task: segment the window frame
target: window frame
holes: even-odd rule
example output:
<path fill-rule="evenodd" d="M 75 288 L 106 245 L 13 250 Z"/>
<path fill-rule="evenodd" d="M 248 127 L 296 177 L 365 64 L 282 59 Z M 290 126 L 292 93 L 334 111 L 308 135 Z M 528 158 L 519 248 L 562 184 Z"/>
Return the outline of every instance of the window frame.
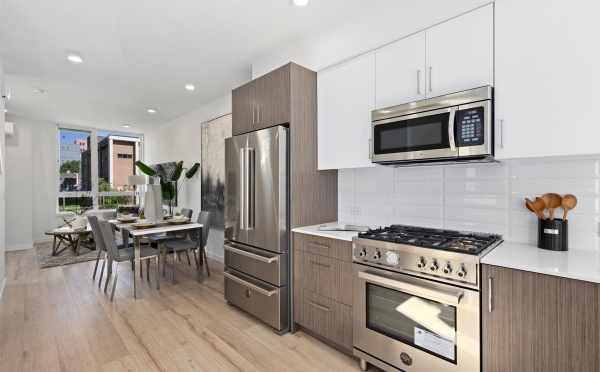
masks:
<path fill-rule="evenodd" d="M 93 209 L 98 211 L 100 208 L 99 201 L 101 197 L 120 196 L 135 196 L 135 191 L 117 191 L 99 192 L 98 155 L 98 132 L 110 132 L 110 136 L 121 137 L 126 137 L 131 140 L 131 134 L 139 137 L 136 141 L 136 150 L 137 160 L 144 161 L 144 135 L 141 133 L 120 131 L 116 130 L 72 125 L 64 125 L 58 124 L 56 127 L 56 163 L 55 172 L 56 214 L 65 213 L 60 210 L 59 199 L 73 197 L 91 197 Z M 61 130 L 69 130 L 86 132 L 90 133 L 90 141 L 91 191 L 60 191 L 60 172 Z M 111 170 L 113 161 L 112 156 L 109 160 Z M 135 168 L 135 174 L 139 174 L 139 170 Z M 112 149 L 112 139 L 109 144 Z M 113 183 L 111 178 L 108 183 Z"/>

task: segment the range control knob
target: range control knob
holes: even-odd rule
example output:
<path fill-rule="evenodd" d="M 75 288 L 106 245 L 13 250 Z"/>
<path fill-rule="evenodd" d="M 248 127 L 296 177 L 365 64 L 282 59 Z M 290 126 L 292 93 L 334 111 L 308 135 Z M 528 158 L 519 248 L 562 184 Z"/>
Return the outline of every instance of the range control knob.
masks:
<path fill-rule="evenodd" d="M 450 263 L 449 262 L 447 263 L 446 264 L 443 269 L 444 274 L 451 274 L 452 272 L 452 267 Z"/>
<path fill-rule="evenodd" d="M 375 260 L 379 260 L 381 257 L 381 252 L 379 250 L 375 250 L 377 251 L 373 254 L 373 259 Z"/>
<path fill-rule="evenodd" d="M 421 256 L 417 260 L 417 266 L 420 270 L 421 269 L 425 268 L 426 264 L 425 258 Z"/>
<path fill-rule="evenodd" d="M 429 269 L 433 272 L 437 271 L 439 267 L 437 261 L 435 260 L 433 260 L 429 267 Z"/>
<path fill-rule="evenodd" d="M 466 270 L 464 266 L 465 265 L 461 265 L 460 269 L 458 270 L 457 275 L 461 278 L 465 278 L 467 274 Z"/>
<path fill-rule="evenodd" d="M 359 254 L 358 252 L 359 257 L 363 257 L 366 256 L 367 253 L 365 248 L 362 248 L 359 252 Z"/>

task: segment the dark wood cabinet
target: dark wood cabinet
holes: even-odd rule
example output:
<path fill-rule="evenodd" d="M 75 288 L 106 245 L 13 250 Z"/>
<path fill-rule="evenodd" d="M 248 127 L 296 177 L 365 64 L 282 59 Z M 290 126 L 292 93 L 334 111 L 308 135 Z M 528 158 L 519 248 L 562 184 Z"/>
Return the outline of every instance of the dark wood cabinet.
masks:
<path fill-rule="evenodd" d="M 279 68 L 244 85 L 233 90 L 232 95 L 233 128 L 233 134 L 236 135 L 245 133 L 278 125 L 291 123 L 291 69 L 296 67 L 290 63 Z"/>
<path fill-rule="evenodd" d="M 255 114 L 253 98 L 253 92 L 254 84 L 248 83 L 232 91 L 232 109 L 233 125 L 232 129 L 233 135 L 236 135 L 252 131 L 255 119 Z"/>
<path fill-rule="evenodd" d="M 484 372 L 575 372 L 598 371 L 600 367 L 598 352 L 599 348 L 599 288 L 598 284 L 482 264 L 482 360 Z"/>
<path fill-rule="evenodd" d="M 333 343 L 348 352 L 352 351 L 352 283 L 351 242 L 325 238 L 310 235 L 294 233 L 294 321 L 311 332 Z"/>

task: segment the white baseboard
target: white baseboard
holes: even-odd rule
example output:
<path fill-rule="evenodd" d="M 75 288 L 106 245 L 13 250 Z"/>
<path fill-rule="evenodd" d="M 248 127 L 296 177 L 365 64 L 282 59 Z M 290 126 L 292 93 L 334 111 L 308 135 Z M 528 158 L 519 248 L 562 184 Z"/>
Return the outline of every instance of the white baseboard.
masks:
<path fill-rule="evenodd" d="M 6 248 L 6 252 L 28 250 L 33 248 L 33 241 L 32 243 L 28 243 L 18 244 L 11 246 L 7 246 Z"/>
<path fill-rule="evenodd" d="M 5 277 L 0 280 L 0 299 L 2 299 L 2 297 L 4 289 L 6 282 L 6 277 Z"/>

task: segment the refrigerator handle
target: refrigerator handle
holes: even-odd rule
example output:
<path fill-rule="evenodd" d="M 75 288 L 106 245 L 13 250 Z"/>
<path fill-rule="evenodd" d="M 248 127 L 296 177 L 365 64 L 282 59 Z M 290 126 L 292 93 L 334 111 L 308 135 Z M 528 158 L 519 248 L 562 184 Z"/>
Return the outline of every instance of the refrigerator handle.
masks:
<path fill-rule="evenodd" d="M 247 189 L 245 210 L 246 212 L 246 229 L 250 230 L 254 229 L 255 225 L 255 150 L 252 148 L 247 148 L 246 159 L 247 168 L 246 169 L 246 181 Z"/>
<path fill-rule="evenodd" d="M 240 182 L 239 189 L 240 187 L 239 196 L 239 207 L 240 211 L 239 220 L 240 230 L 245 230 L 245 217 L 246 211 L 245 213 L 246 191 L 246 184 L 245 180 L 246 176 L 245 148 L 240 148 L 239 155 Z"/>

